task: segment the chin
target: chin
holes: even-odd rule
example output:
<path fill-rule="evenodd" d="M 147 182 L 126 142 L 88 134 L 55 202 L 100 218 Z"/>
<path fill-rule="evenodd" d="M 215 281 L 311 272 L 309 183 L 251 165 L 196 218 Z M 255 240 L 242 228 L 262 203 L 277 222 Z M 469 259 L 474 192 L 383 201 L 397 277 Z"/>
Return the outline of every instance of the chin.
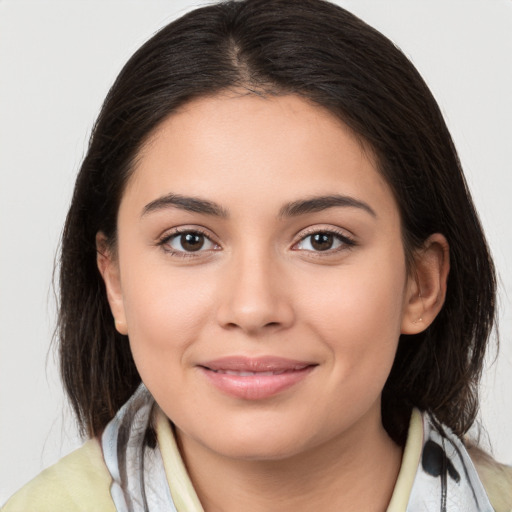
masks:
<path fill-rule="evenodd" d="M 266 440 L 259 443 L 249 443 L 245 441 L 224 447 L 219 447 L 221 451 L 217 452 L 225 457 L 234 459 L 250 461 L 276 461 L 288 459 L 296 455 L 300 452 L 296 445 L 292 446 L 289 442 L 282 442 L 278 441 L 271 443 Z"/>
<path fill-rule="evenodd" d="M 223 431 L 216 435 L 202 441 L 207 446 L 213 451 L 222 456 L 237 459 L 251 461 L 267 461 L 287 459 L 308 450 L 308 439 L 304 437 L 304 433 L 302 429 L 293 430 L 276 427 L 266 428 L 261 425 L 255 428 L 237 429 L 230 432 Z"/>

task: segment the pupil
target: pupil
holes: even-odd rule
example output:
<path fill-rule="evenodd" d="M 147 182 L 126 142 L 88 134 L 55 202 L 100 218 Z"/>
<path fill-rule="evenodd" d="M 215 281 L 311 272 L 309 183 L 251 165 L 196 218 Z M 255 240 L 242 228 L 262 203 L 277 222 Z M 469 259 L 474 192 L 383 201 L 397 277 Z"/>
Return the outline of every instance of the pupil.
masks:
<path fill-rule="evenodd" d="M 326 233 L 318 233 L 313 235 L 311 243 L 316 250 L 323 251 L 327 250 L 331 248 L 333 244 L 333 235 Z"/>
<path fill-rule="evenodd" d="M 197 251 L 203 247 L 204 243 L 204 236 L 199 234 L 189 233 L 182 236 L 182 247 L 187 251 Z"/>

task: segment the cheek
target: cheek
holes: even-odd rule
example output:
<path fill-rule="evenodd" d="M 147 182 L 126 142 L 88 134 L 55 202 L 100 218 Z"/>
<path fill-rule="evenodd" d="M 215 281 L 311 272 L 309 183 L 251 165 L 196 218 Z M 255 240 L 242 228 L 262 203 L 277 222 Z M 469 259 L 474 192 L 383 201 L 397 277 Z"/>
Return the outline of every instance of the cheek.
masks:
<path fill-rule="evenodd" d="M 338 334 L 353 330 L 351 338 L 367 338 L 372 332 L 384 334 L 392 332 L 397 336 L 400 332 L 400 328 L 406 280 L 405 275 L 405 266 L 393 264 L 386 260 L 377 266 L 372 264 L 347 266 L 326 275 L 319 280 L 317 275 L 313 285 L 297 294 L 305 298 L 303 315 L 318 324 L 330 339 Z"/>
<path fill-rule="evenodd" d="M 336 386 L 342 379 L 344 385 L 353 386 L 354 393 L 359 389 L 364 389 L 370 383 L 375 383 L 375 391 L 368 388 L 368 392 L 380 392 L 388 375 L 394 359 L 400 333 L 404 298 L 405 278 L 405 265 L 394 264 L 392 259 L 383 259 L 384 263 L 379 264 L 369 261 L 367 265 L 360 264 L 339 269 L 336 274 L 325 278 L 325 282 L 318 282 L 309 292 L 308 299 L 304 304 L 302 315 L 310 330 L 314 331 L 327 347 L 332 356 Z M 306 293 L 302 290 L 297 296 Z"/>
<path fill-rule="evenodd" d="M 123 276 L 123 297 L 131 349 L 141 376 L 148 371 L 153 372 L 163 365 L 170 366 L 177 364 L 186 356 L 187 349 L 197 338 L 210 316 L 211 306 L 214 302 L 210 292 L 211 287 L 206 286 L 199 272 L 172 271 L 170 266 L 163 264 L 150 265 L 146 258 L 144 262 L 135 260 L 126 263 L 126 272 Z"/>

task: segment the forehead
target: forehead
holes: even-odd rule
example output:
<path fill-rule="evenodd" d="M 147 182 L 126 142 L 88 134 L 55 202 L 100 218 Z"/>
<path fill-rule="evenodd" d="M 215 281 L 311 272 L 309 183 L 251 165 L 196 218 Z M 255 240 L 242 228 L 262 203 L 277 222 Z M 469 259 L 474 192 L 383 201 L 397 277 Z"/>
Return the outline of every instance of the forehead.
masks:
<path fill-rule="evenodd" d="M 245 202 L 265 198 L 264 204 L 269 206 L 309 195 L 340 193 L 357 196 L 373 196 L 373 200 L 387 199 L 388 207 L 394 202 L 389 188 L 377 169 L 374 157 L 344 123 L 324 108 L 296 95 L 260 97 L 254 94 L 225 93 L 188 102 L 157 127 L 140 152 L 134 172 L 124 195 L 145 204 L 166 193 L 171 193 L 209 197 L 222 204 L 241 199 Z"/>

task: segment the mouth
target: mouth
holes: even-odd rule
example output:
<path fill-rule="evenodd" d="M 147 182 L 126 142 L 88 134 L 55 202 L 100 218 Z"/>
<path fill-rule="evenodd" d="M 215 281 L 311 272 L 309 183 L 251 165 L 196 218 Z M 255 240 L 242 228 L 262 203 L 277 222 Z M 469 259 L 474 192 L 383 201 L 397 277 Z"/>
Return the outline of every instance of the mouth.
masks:
<path fill-rule="evenodd" d="M 238 357 L 229 357 L 203 363 L 197 366 L 201 372 L 215 388 L 227 395 L 245 400 L 261 400 L 272 397 L 298 384 L 306 378 L 318 364 L 314 363 L 267 356 L 258 358 Z"/>
<path fill-rule="evenodd" d="M 255 375 L 262 376 L 279 375 L 296 371 L 303 370 L 306 366 L 303 367 L 298 367 L 292 370 L 287 370 L 265 371 L 256 372 L 254 371 L 246 371 L 224 370 L 217 370 L 209 369 L 216 373 L 230 375 L 237 375 L 242 377 L 253 376 Z"/>

